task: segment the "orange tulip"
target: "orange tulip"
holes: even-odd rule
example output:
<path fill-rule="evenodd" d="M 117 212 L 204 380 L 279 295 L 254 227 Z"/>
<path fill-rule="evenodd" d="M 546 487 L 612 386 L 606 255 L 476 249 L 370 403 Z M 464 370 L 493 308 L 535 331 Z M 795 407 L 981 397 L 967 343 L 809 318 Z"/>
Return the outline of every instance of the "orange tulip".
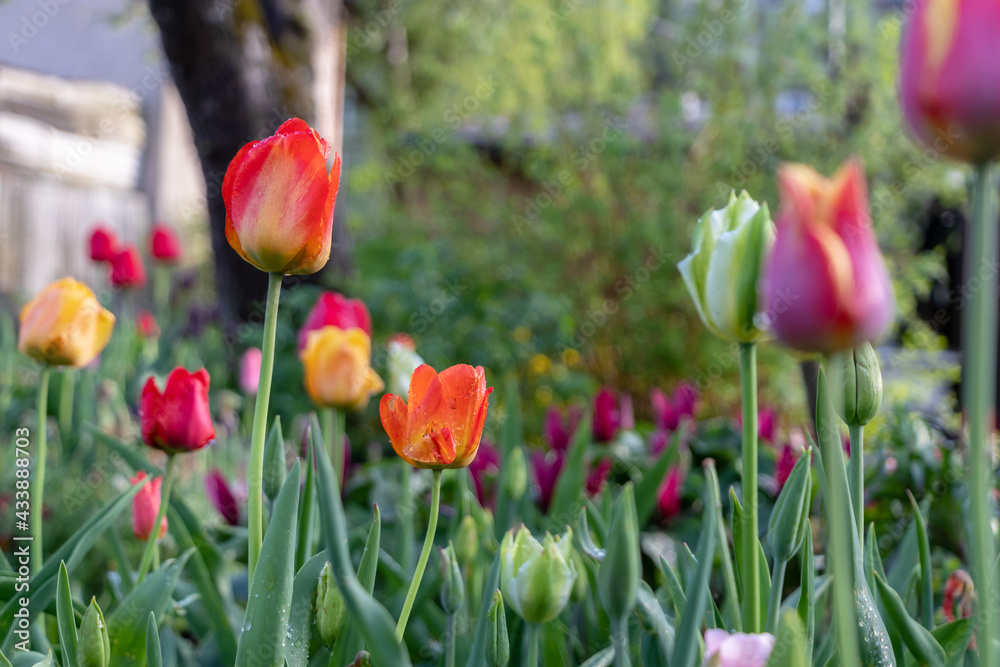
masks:
<path fill-rule="evenodd" d="M 226 237 L 230 244 L 244 259 L 263 271 L 287 274 L 310 274 L 319 271 L 328 261 L 331 245 L 333 211 L 339 185 L 341 160 L 335 153 L 331 171 L 326 168 L 330 146 L 301 119 L 293 118 L 282 125 L 274 135 L 263 140 L 246 144 L 233 159 L 223 181 L 222 194 L 226 208 Z"/>
<path fill-rule="evenodd" d="M 103 349 L 110 339 L 115 320 L 114 315 L 102 307 L 90 289 L 85 285 L 71 278 L 64 278 L 49 285 L 24 306 L 20 314 L 21 325 L 18 346 L 21 352 L 47 365 L 83 367 L 90 363 Z"/>
<path fill-rule="evenodd" d="M 381 421 L 397 454 L 413 467 L 434 469 L 461 468 L 472 462 L 478 450 L 487 412 L 489 394 L 493 391 L 492 387 L 487 388 L 483 368 L 466 365 L 457 365 L 444 370 L 439 374 L 431 367 L 425 364 L 418 367 L 411 377 L 409 388 L 409 405 L 401 398 L 392 394 L 383 395 L 380 405 Z"/>
<path fill-rule="evenodd" d="M 384 386 L 378 375 L 370 368 L 371 348 L 371 338 L 360 328 L 341 329 L 335 326 L 326 326 L 320 329 L 309 332 L 301 357 L 305 373 L 305 387 L 310 396 L 317 405 L 345 409 L 360 409 L 366 406 L 371 395 L 382 390 Z"/>

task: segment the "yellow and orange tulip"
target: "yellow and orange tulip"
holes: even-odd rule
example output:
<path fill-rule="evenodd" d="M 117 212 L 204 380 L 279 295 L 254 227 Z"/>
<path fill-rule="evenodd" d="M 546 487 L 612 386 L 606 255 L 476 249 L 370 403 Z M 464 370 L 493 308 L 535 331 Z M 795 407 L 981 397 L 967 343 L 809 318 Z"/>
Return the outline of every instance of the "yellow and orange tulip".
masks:
<path fill-rule="evenodd" d="M 411 465 L 418 468 L 439 469 L 462 468 L 468 466 L 476 456 L 485 422 L 490 394 L 494 388 L 487 388 L 483 368 L 457 364 L 439 373 L 424 363 L 412 373 L 408 394 L 409 404 L 398 396 L 391 394 L 384 395 L 380 404 L 381 421 L 397 454 Z"/>
<path fill-rule="evenodd" d="M 371 395 L 381 391 L 384 386 L 382 380 L 370 367 L 371 351 L 371 338 L 360 328 L 341 329 L 335 326 L 326 326 L 320 329 L 309 332 L 305 347 L 300 356 L 305 372 L 305 389 L 317 405 L 342 409 L 360 409 L 366 406 Z"/>
<path fill-rule="evenodd" d="M 326 169 L 330 146 L 303 120 L 295 118 L 284 123 L 274 135 L 263 140 L 246 144 L 230 162 L 222 187 L 222 194 L 226 209 L 226 237 L 233 249 L 247 261 L 263 271 L 286 274 L 310 274 L 319 271 L 326 263 L 330 255 L 333 211 L 340 180 L 341 159 L 335 154 L 331 170 Z"/>
<path fill-rule="evenodd" d="M 64 278 L 49 285 L 25 305 L 20 314 L 20 326 L 18 349 L 23 353 L 47 365 L 84 367 L 97 357 L 110 340 L 115 321 L 114 315 L 102 307 L 91 290 L 85 285 L 71 278 Z"/>

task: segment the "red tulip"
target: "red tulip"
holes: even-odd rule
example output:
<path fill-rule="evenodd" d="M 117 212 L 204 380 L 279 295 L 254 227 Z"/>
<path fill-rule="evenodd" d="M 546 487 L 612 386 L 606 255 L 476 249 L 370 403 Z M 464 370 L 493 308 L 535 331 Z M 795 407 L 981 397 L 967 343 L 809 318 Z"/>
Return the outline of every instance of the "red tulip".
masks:
<path fill-rule="evenodd" d="M 99 225 L 93 229 L 90 238 L 90 256 L 93 261 L 100 262 L 110 262 L 118 252 L 119 248 L 119 243 L 116 235 L 114 231 L 102 225 Z"/>
<path fill-rule="evenodd" d="M 598 442 L 605 443 L 613 440 L 620 426 L 620 415 L 616 405 L 616 399 L 610 389 L 602 388 L 594 399 L 593 430 L 594 439 Z"/>
<path fill-rule="evenodd" d="M 150 446 L 168 453 L 174 453 L 195 451 L 211 443 L 215 437 L 215 431 L 210 412 L 208 393 L 210 380 L 208 372 L 204 369 L 190 374 L 185 368 L 177 367 L 170 374 L 163 392 L 159 392 L 154 378 L 148 378 L 141 395 L 140 414 L 143 439 Z"/>
<path fill-rule="evenodd" d="M 154 316 L 149 312 L 145 310 L 140 310 L 136 316 L 136 325 L 139 336 L 145 339 L 154 339 L 159 337 L 160 333 L 160 329 Z"/>
<path fill-rule="evenodd" d="M 371 319 L 368 309 L 362 301 L 355 299 L 349 299 L 338 293 L 326 291 L 321 294 L 307 317 L 305 322 L 298 334 L 298 348 L 300 353 L 305 349 L 309 332 L 329 326 L 335 326 L 345 331 L 352 328 L 361 328 L 370 338 L 372 329 Z"/>
<path fill-rule="evenodd" d="M 224 475 L 218 468 L 213 468 L 205 477 L 206 492 L 212 504 L 229 526 L 239 526 L 241 510 L 240 506 Z"/>
<path fill-rule="evenodd" d="M 946 622 L 952 622 L 958 619 L 971 616 L 973 612 L 974 587 L 972 577 L 962 569 L 954 571 L 945 582 L 942 610 Z"/>
<path fill-rule="evenodd" d="M 135 246 L 130 245 L 114 255 L 111 261 L 111 281 L 113 285 L 122 288 L 139 288 L 146 284 L 146 272 L 140 254 Z"/>
<path fill-rule="evenodd" d="M 146 541 L 153 531 L 155 521 L 161 506 L 161 493 L 162 477 L 154 477 L 133 497 L 133 532 L 136 538 Z M 143 481 L 147 476 L 145 472 L 141 470 L 130 480 L 133 486 Z M 162 538 L 168 530 L 168 521 L 165 515 L 161 523 L 158 539 Z"/>
<path fill-rule="evenodd" d="M 413 467 L 435 469 L 460 468 L 467 466 L 476 456 L 485 422 L 492 387 L 487 388 L 483 368 L 457 364 L 439 373 L 426 364 L 418 367 L 412 375 L 408 392 L 409 404 L 394 394 L 385 394 L 380 403 L 380 417 L 392 445 L 397 454 Z"/>
<path fill-rule="evenodd" d="M 174 230 L 163 223 L 157 223 L 152 227 L 151 242 L 151 256 L 156 260 L 167 263 L 173 263 L 180 259 L 181 250 L 179 240 Z"/>
<path fill-rule="evenodd" d="M 945 0 L 933 2 L 916 2 L 904 27 L 901 45 L 901 75 L 898 90 L 904 117 L 918 138 L 936 153 L 967 162 L 978 163 L 1000 158 L 1000 47 L 1000 4 L 993 0 Z"/>
<path fill-rule="evenodd" d="M 774 475 L 778 490 L 782 489 L 795 466 L 802 452 L 792 444 L 785 444 L 778 452 L 775 463 L 775 471 Z"/>
<path fill-rule="evenodd" d="M 671 466 L 664 478 L 658 492 L 657 502 L 660 513 L 664 519 L 669 520 L 680 514 L 682 505 L 682 493 L 684 481 L 684 470 L 677 464 Z"/>
<path fill-rule="evenodd" d="M 893 310 L 892 288 L 887 269 L 871 227 L 865 178 L 861 164 L 852 160 L 845 164 L 832 179 L 827 179 L 803 164 L 786 164 L 779 169 L 778 177 L 781 205 L 776 223 L 777 235 L 767 266 L 762 289 L 767 306 L 766 313 L 774 332 L 784 343 L 799 350 L 828 353 L 856 346 L 881 334 L 891 321 Z"/>
<path fill-rule="evenodd" d="M 223 180 L 222 193 L 227 213 L 226 236 L 233 249 L 247 261 L 263 271 L 291 274 L 310 274 L 319 271 L 326 263 L 330 255 L 333 212 L 340 179 L 341 159 L 335 153 L 332 170 L 326 169 L 330 146 L 302 119 L 294 118 L 285 122 L 272 137 L 246 144 L 233 159 Z"/>

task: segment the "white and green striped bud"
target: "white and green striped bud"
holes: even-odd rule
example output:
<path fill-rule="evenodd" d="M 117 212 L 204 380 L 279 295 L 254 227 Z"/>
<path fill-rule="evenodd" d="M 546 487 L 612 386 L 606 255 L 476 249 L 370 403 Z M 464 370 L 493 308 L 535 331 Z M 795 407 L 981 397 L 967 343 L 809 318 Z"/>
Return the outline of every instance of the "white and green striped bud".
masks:
<path fill-rule="evenodd" d="M 531 624 L 543 624 L 557 617 L 567 604 L 577 577 L 576 569 L 571 556 L 572 530 L 568 529 L 561 537 L 554 537 L 547 533 L 543 542 L 539 543 L 525 527 L 521 526 L 515 533 L 514 529 L 507 532 L 501 545 L 501 590 L 506 601 L 521 618 Z"/>

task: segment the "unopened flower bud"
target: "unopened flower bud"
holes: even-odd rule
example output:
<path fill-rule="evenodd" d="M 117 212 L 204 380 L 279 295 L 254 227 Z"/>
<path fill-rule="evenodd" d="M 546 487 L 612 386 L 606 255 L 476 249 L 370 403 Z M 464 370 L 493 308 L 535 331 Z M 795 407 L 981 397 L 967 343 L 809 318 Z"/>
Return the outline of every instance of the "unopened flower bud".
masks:
<path fill-rule="evenodd" d="M 343 628 L 345 620 L 346 603 L 334 577 L 331 564 L 327 561 L 320 574 L 316 591 L 315 620 L 318 633 L 325 646 L 332 648 Z"/>
<path fill-rule="evenodd" d="M 875 417 L 881 405 L 883 390 L 882 376 L 877 354 L 869 342 L 845 352 L 838 356 L 841 365 L 840 376 L 842 384 L 843 402 L 843 411 L 841 416 L 848 425 L 863 426 Z"/>
<path fill-rule="evenodd" d="M 459 561 L 464 564 L 469 564 L 474 560 L 479 550 L 479 533 L 475 519 L 471 514 L 464 516 L 459 525 L 454 538 L 455 553 Z"/>
<path fill-rule="evenodd" d="M 637 513 L 634 500 L 634 491 L 631 484 L 627 484 L 615 503 L 607 537 L 605 555 L 598 572 L 597 581 L 601 602 L 612 619 L 620 619 L 629 614 L 635 605 L 641 572 Z"/>
<path fill-rule="evenodd" d="M 81 623 L 77 653 L 78 653 L 78 667 L 109 667 L 111 654 L 109 636 L 104 616 L 94 597 L 84 615 Z"/>
<path fill-rule="evenodd" d="M 540 544 L 525 527 L 521 526 L 516 533 L 513 529 L 507 532 L 501 545 L 501 588 L 507 601 L 519 616 L 528 623 L 539 624 L 545 623 L 557 617 L 567 604 L 577 576 L 571 555 L 572 530 L 568 529 L 562 536 L 555 538 L 548 534 Z"/>
<path fill-rule="evenodd" d="M 508 468 L 508 473 L 506 479 L 506 490 L 509 496 L 516 501 L 521 499 L 525 494 L 527 487 L 527 470 L 524 452 L 522 447 L 518 446 L 512 449 L 510 453 L 509 459 L 505 464 Z"/>
<path fill-rule="evenodd" d="M 804 538 L 807 527 L 806 520 L 809 514 L 811 494 L 811 456 L 809 450 L 799 458 L 780 493 L 770 516 L 767 538 L 773 555 L 776 560 L 787 560 L 797 552 Z"/>
<path fill-rule="evenodd" d="M 465 588 L 463 579 L 454 550 L 453 544 L 449 542 L 446 548 L 440 550 L 441 558 L 442 577 L 441 600 L 442 607 L 447 614 L 455 614 L 461 607 L 465 597 Z"/>
<path fill-rule="evenodd" d="M 494 593 L 488 613 L 486 652 L 486 661 L 487 667 L 506 667 L 509 661 L 510 655 L 509 640 L 502 593 L 498 590 Z"/>

